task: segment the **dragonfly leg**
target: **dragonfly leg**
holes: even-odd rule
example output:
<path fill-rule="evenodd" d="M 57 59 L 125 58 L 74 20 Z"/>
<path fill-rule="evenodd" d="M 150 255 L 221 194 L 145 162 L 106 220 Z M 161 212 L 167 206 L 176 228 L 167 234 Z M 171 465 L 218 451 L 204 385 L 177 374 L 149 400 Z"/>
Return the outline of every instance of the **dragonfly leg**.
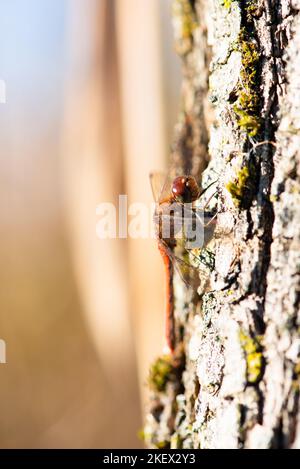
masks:
<path fill-rule="evenodd" d="M 203 208 L 203 210 L 204 212 L 207 206 L 208 206 L 210 202 L 216 194 L 217 192 L 216 190 L 208 199 L 205 204 Z"/>
<path fill-rule="evenodd" d="M 211 187 L 218 182 L 218 179 L 216 180 L 211 183 L 205 188 L 203 189 L 200 195 L 200 197 Z M 216 173 L 219 177 L 221 175 L 219 175 Z"/>
<path fill-rule="evenodd" d="M 252 139 L 250 140 L 253 145 L 253 148 L 251 148 L 249 153 L 251 154 L 256 148 L 263 145 L 267 145 L 267 144 L 271 145 L 275 148 L 277 148 L 277 144 L 275 142 L 266 140 L 261 142 L 255 143 Z"/>
<path fill-rule="evenodd" d="M 210 226 L 210 225 L 217 217 L 218 213 L 217 213 L 209 220 L 210 221 L 205 224 L 204 225 L 205 228 L 209 226 Z"/>

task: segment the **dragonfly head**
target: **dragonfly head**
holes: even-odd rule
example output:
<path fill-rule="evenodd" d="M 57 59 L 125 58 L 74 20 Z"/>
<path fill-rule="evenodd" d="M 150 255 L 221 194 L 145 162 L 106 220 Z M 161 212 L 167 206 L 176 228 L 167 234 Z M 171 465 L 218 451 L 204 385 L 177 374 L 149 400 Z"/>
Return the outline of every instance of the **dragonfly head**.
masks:
<path fill-rule="evenodd" d="M 180 176 L 175 178 L 172 184 L 172 195 L 176 201 L 183 203 L 191 203 L 195 201 L 199 198 L 200 194 L 200 190 L 198 184 L 193 176 Z"/>

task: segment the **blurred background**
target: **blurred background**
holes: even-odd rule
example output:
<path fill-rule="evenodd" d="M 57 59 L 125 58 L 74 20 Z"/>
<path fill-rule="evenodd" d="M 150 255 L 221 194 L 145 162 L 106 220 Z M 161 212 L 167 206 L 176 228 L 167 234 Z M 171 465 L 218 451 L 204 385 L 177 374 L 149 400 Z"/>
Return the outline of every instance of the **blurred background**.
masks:
<path fill-rule="evenodd" d="M 102 202 L 118 202 L 118 194 L 128 194 L 129 202 L 150 202 L 152 198 L 148 177 L 150 170 L 165 168 L 179 104 L 180 84 L 180 63 L 174 51 L 169 0 L 0 0 L 0 79 L 6 82 L 6 104 L 0 104 L 1 167 L 0 322 L 0 338 L 6 341 L 7 364 L 0 364 L 0 447 L 5 448 L 136 448 L 143 445 L 136 436 L 142 425 L 142 409 L 146 396 L 147 371 L 150 363 L 161 351 L 164 344 L 164 307 L 163 266 L 154 240 L 99 240 L 96 236 L 96 207 Z"/>

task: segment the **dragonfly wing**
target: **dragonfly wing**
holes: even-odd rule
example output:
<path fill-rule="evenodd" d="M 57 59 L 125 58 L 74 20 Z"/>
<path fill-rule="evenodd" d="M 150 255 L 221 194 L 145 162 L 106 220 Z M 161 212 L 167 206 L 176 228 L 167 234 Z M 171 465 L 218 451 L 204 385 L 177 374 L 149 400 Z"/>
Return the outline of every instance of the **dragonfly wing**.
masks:
<path fill-rule="evenodd" d="M 154 222 L 157 227 L 159 227 L 160 238 L 165 239 L 171 239 L 175 237 L 182 230 L 183 224 L 183 218 L 182 214 L 183 212 L 182 208 L 182 204 L 174 203 L 171 204 L 165 203 L 160 205 L 155 213 L 154 218 Z"/>
<path fill-rule="evenodd" d="M 151 172 L 149 176 L 153 196 L 155 201 L 158 202 L 160 198 L 162 190 L 165 184 L 167 177 L 165 173 L 161 172 Z"/>
<path fill-rule="evenodd" d="M 190 209 L 189 207 L 185 210 L 184 221 L 184 236 L 187 242 L 185 247 L 188 249 L 203 248 L 210 242 L 213 237 L 216 226 L 216 216 L 215 212 L 200 210 L 202 209 Z"/>
<path fill-rule="evenodd" d="M 161 172 L 154 172 L 150 173 L 150 180 L 153 194 L 155 201 L 160 204 L 164 202 L 168 201 L 172 193 L 172 188 L 173 182 L 175 177 L 182 175 L 179 171 L 175 164 L 173 163 L 166 174 Z"/>
<path fill-rule="evenodd" d="M 216 220 L 213 213 L 181 206 L 176 208 L 171 214 L 168 207 L 155 215 L 154 220 L 157 227 L 159 223 L 159 232 L 162 239 L 176 238 L 185 249 L 197 249 L 205 247 L 212 238 L 213 237 L 216 224 Z"/>
<path fill-rule="evenodd" d="M 188 251 L 180 248 L 180 253 L 176 252 L 175 254 L 174 250 L 170 249 L 168 245 L 162 238 L 159 242 L 160 242 L 163 247 L 165 252 L 168 256 L 173 264 L 176 271 L 186 286 L 191 287 L 195 287 L 195 280 L 198 279 L 199 273 L 198 268 L 192 265 L 190 261 Z"/>

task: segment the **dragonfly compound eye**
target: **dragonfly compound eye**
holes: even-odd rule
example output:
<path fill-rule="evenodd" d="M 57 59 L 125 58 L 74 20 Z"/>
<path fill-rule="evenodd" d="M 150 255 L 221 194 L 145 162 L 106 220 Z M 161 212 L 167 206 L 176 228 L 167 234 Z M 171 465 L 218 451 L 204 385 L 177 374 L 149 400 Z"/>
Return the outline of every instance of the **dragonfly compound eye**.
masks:
<path fill-rule="evenodd" d="M 194 177 L 190 176 L 180 176 L 175 178 L 172 185 L 172 193 L 175 198 L 180 200 L 184 203 L 190 203 L 196 201 L 200 195 L 199 187 Z"/>

